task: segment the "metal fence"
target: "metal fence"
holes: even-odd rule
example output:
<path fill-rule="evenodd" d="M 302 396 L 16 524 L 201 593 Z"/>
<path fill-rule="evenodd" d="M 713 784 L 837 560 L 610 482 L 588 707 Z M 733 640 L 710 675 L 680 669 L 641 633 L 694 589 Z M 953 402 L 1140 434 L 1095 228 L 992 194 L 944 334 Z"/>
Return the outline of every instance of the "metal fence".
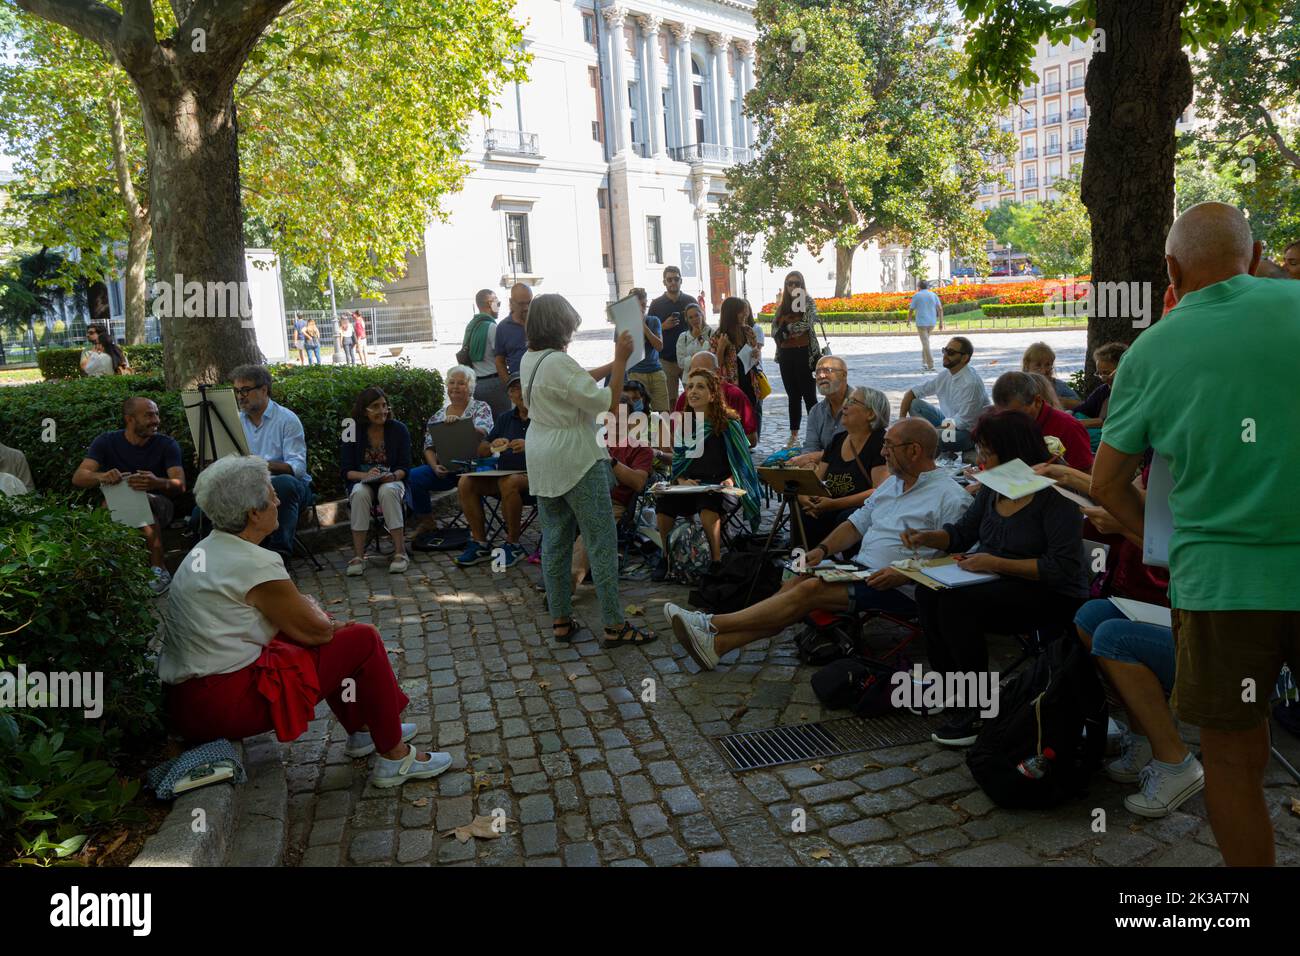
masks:
<path fill-rule="evenodd" d="M 36 352 L 43 349 L 77 347 L 85 347 L 87 321 L 82 315 L 63 318 L 49 314 L 44 319 L 32 322 L 27 329 L 16 330 L 9 328 L 0 329 L 0 343 L 3 347 L 3 353 L 0 357 L 0 366 L 28 364 L 36 361 Z M 150 343 L 161 342 L 159 318 L 150 315 L 145 318 L 145 342 Z M 115 341 L 122 342 L 125 337 L 125 320 L 123 316 L 113 316 L 109 323 Z"/>
<path fill-rule="evenodd" d="M 419 343 L 437 344 L 437 337 L 431 310 L 426 306 L 400 308 L 388 307 L 366 308 L 336 312 L 338 317 L 349 316 L 354 312 L 361 314 L 366 330 L 366 343 L 369 348 L 402 344 Z M 340 348 L 336 314 L 330 310 L 294 310 L 286 313 L 286 328 L 288 345 L 293 349 L 295 319 L 299 317 L 305 322 L 314 318 L 320 331 L 322 348 L 330 350 Z"/>

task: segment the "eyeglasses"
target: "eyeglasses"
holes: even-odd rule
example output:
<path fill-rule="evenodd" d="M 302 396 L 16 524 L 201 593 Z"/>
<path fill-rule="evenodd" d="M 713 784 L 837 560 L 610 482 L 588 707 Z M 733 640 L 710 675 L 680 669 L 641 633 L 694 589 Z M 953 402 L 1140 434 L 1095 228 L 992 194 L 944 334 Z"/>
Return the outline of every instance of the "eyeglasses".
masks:
<path fill-rule="evenodd" d="M 962 350 L 945 347 L 940 351 L 945 355 L 960 355 L 971 354 Z"/>
<path fill-rule="evenodd" d="M 882 443 L 882 449 L 887 450 L 897 450 L 909 445 L 920 444 L 916 441 L 898 442 L 891 442 L 887 440 Z"/>
<path fill-rule="evenodd" d="M 815 375 L 821 375 L 844 374 L 846 371 L 835 366 L 826 366 L 822 367 L 818 367 L 815 371 Z"/>
<path fill-rule="evenodd" d="M 236 395 L 241 398 L 246 396 L 250 393 L 264 386 L 248 386 L 235 388 L 233 390 Z"/>

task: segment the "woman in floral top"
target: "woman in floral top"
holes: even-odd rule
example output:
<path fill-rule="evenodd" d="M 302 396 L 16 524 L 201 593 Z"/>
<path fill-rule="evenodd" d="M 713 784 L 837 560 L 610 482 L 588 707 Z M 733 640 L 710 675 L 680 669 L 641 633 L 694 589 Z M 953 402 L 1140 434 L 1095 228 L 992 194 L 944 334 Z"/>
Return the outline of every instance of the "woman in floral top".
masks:
<path fill-rule="evenodd" d="M 445 407 L 431 416 L 426 424 L 423 454 L 426 463 L 412 470 L 409 476 L 412 507 L 419 519 L 413 537 L 435 529 L 430 492 L 449 490 L 457 486 L 459 476 L 439 461 L 433 447 L 430 429 L 437 424 L 471 418 L 476 429 L 484 438 L 493 429 L 494 419 L 490 405 L 485 401 L 472 398 L 477 376 L 472 369 L 463 365 L 456 365 L 447 372 L 445 379 L 448 399 Z"/>

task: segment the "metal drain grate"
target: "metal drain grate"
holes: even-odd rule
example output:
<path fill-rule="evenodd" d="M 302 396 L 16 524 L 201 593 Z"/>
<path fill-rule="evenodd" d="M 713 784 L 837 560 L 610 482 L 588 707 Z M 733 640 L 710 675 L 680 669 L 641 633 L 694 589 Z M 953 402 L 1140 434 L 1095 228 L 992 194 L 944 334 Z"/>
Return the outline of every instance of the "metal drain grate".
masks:
<path fill-rule="evenodd" d="M 816 758 L 831 757 L 927 741 L 940 721 L 907 713 L 895 714 L 873 718 L 849 717 L 807 724 L 779 726 L 769 729 L 724 735 L 713 738 L 734 773 L 798 762 Z"/>

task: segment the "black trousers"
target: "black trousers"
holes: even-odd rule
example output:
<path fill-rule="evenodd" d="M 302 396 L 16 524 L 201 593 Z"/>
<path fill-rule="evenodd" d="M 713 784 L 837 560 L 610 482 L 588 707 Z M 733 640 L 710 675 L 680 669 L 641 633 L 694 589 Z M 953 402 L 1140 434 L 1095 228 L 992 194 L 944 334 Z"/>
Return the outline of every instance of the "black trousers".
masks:
<path fill-rule="evenodd" d="M 779 348 L 777 354 L 781 377 L 787 396 L 791 432 L 798 432 L 801 426 L 804 408 L 811 410 L 818 400 L 813 374 L 809 366 L 809 349 L 807 345 L 793 348 Z"/>
<path fill-rule="evenodd" d="M 1084 598 L 1073 598 L 1051 590 L 1041 583 L 1017 578 L 1006 577 L 987 583 L 936 591 L 920 585 L 916 590 L 918 615 L 924 631 L 931 669 L 940 673 L 983 672 L 989 669 L 986 633 L 1021 633 L 1043 628 L 1045 638 L 1053 639 L 1061 634 L 1083 602 Z"/>

